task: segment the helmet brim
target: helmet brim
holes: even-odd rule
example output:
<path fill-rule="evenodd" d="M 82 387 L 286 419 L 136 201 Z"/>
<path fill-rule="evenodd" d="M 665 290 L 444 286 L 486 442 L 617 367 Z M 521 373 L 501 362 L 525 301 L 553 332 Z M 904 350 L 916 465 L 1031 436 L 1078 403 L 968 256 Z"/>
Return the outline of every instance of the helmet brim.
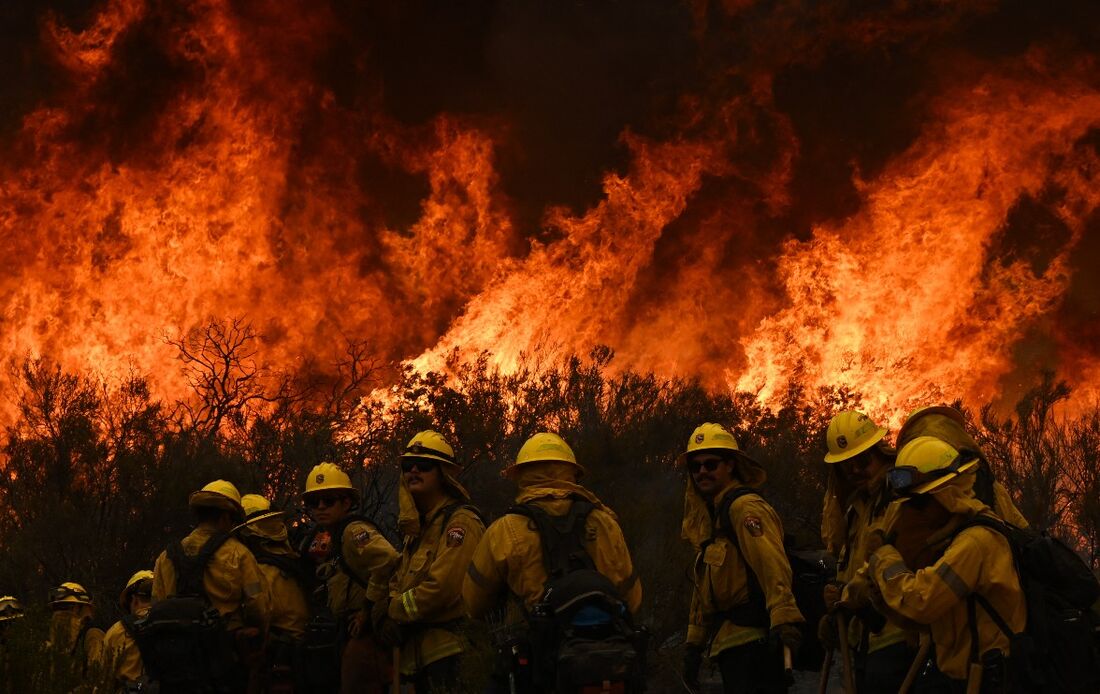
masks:
<path fill-rule="evenodd" d="M 244 516 L 243 507 L 237 502 L 229 497 L 219 493 L 205 490 L 201 490 L 190 494 L 188 502 L 190 507 L 208 507 L 217 508 Z"/>
<path fill-rule="evenodd" d="M 827 453 L 824 457 L 824 463 L 833 464 L 848 460 L 868 450 L 883 440 L 886 435 L 888 430 L 880 426 L 873 436 L 859 445 L 839 453 Z"/>
<path fill-rule="evenodd" d="M 972 472 L 980 463 L 980 459 L 975 459 L 960 466 L 958 470 L 953 472 L 931 480 L 916 487 L 905 496 L 916 496 L 931 493 L 943 487 L 962 474 L 966 474 Z"/>
<path fill-rule="evenodd" d="M 284 511 L 274 510 L 270 510 L 257 513 L 247 518 L 240 524 L 233 529 L 234 533 L 253 524 L 272 518 L 280 518 L 285 517 L 286 513 Z"/>

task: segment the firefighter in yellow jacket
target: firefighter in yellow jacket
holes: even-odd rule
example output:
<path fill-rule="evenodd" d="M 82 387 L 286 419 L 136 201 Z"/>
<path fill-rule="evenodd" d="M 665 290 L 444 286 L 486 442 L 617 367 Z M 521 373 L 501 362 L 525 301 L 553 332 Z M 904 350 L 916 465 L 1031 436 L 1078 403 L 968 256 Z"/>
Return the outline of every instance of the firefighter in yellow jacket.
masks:
<path fill-rule="evenodd" d="M 155 562 L 152 594 L 153 604 L 177 595 L 179 586 L 178 568 L 170 555 L 170 551 L 180 550 L 185 557 L 198 557 L 204 548 L 216 546 L 203 572 L 201 588 L 205 597 L 220 614 L 227 630 L 234 640 L 238 658 L 236 669 L 229 677 L 238 682 L 245 682 L 249 677 L 248 670 L 260 653 L 270 618 L 271 604 L 260 569 L 252 553 L 229 533 L 244 518 L 240 495 L 233 483 L 217 479 L 190 495 L 188 501 L 196 526 L 185 538 L 160 554 Z"/>
<path fill-rule="evenodd" d="M 311 470 L 306 480 L 303 500 L 312 518 L 324 532 L 318 533 L 308 545 L 307 554 L 319 563 L 316 575 L 325 582 L 329 610 L 340 621 L 344 644 L 341 659 L 340 691 L 349 694 L 381 694 L 390 680 L 391 661 L 371 633 L 370 615 L 373 603 L 387 596 L 389 581 L 398 560 L 398 553 L 373 524 L 353 511 L 359 501 L 359 492 L 352 484 L 349 476 L 332 463 L 321 463 Z"/>
<path fill-rule="evenodd" d="M 466 688 L 460 681 L 460 655 L 468 649 L 466 612 L 462 599 L 462 584 L 473 554 L 484 532 L 484 525 L 479 513 L 470 503 L 469 494 L 456 478 L 462 467 L 456 462 L 453 449 L 437 431 L 422 431 L 412 438 L 401 457 L 398 524 L 404 538 L 400 562 L 391 582 L 389 597 L 375 604 L 373 620 L 378 634 L 401 648 L 401 675 L 412 682 L 418 694 L 434 691 L 456 692 Z"/>
<path fill-rule="evenodd" d="M 304 586 L 304 567 L 297 552 L 290 546 L 283 512 L 272 509 L 269 501 L 261 495 L 247 494 L 241 498 L 246 520 L 233 531 L 253 554 L 257 560 L 272 607 L 262 677 L 264 691 L 290 691 L 294 683 L 294 654 L 311 617 Z"/>
<path fill-rule="evenodd" d="M 90 665 L 101 661 L 104 632 L 100 629 L 91 626 L 94 613 L 94 605 L 90 596 L 81 584 L 70 582 L 64 582 L 49 592 L 49 605 L 51 612 L 49 646 L 51 650 L 72 657 L 76 668 L 82 673 L 88 674 Z"/>
<path fill-rule="evenodd" d="M 151 605 L 154 573 L 149 570 L 142 570 L 135 573 L 127 582 L 119 598 L 119 605 L 125 617 L 112 625 L 105 634 L 103 645 L 103 655 L 113 673 L 115 684 L 122 688 L 142 682 L 144 671 L 141 655 L 133 634 L 135 621 L 144 617 L 148 612 Z"/>
<path fill-rule="evenodd" d="M 607 579 L 632 615 L 641 605 L 642 587 L 616 516 L 598 497 L 578 482 L 585 471 L 565 441 L 554 433 L 537 433 L 523 444 L 513 464 L 506 467 L 502 474 L 518 485 L 517 506 L 533 505 L 553 517 L 566 516 L 578 499 L 593 505 L 585 520 L 583 548 L 594 564 L 595 570 Z M 476 549 L 463 585 L 463 598 L 472 617 L 481 618 L 503 598 L 509 595 L 507 622 L 514 626 L 524 624 L 524 618 L 543 600 L 547 578 L 541 537 L 530 519 L 516 513 L 509 513 L 490 524 Z M 495 678 L 507 677 L 507 673 L 496 672 Z"/>
<path fill-rule="evenodd" d="M 782 523 L 772 507 L 755 491 L 767 480 L 763 467 L 740 450 L 734 436 L 719 424 L 707 423 L 695 429 L 677 463 L 687 468 L 690 477 L 686 490 L 682 535 L 699 551 L 694 567 L 695 587 L 691 603 L 684 668 L 684 680 L 698 690 L 698 677 L 704 651 L 719 666 L 725 692 L 786 692 L 782 647 L 796 651 L 801 642 L 800 624 L 804 621 L 792 593 L 792 571 L 784 550 Z"/>
<path fill-rule="evenodd" d="M 884 527 L 887 509 L 892 499 L 886 484 L 886 472 L 894 466 L 895 451 L 883 442 L 887 431 L 860 412 L 844 411 L 831 420 L 826 433 L 827 453 L 824 458 L 829 474 L 823 509 L 822 536 L 828 549 L 837 559 L 837 583 L 826 589 L 826 604 L 831 606 L 840 600 L 842 589 L 865 564 L 869 555 L 868 543 L 873 531 Z M 868 605 L 863 612 L 850 620 L 849 643 L 854 650 L 858 691 L 862 694 L 893 694 L 898 691 L 913 660 L 917 635 L 880 616 Z M 835 614 L 824 616 L 818 630 L 822 642 L 835 644 L 837 640 Z"/>
<path fill-rule="evenodd" d="M 1010 655 L 1010 638 L 999 629 L 988 609 L 995 610 L 1015 634 L 1023 631 L 1026 625 L 1026 606 L 1009 543 L 1002 534 L 985 526 L 962 526 L 979 514 L 999 520 L 987 505 L 976 498 L 973 491 L 979 460 L 975 453 L 961 453 L 943 440 L 927 436 L 914 438 L 900 450 L 896 466 L 889 474 L 889 485 L 902 499 L 890 533 L 878 533 L 879 546 L 870 557 L 866 573 L 875 586 L 883 608 L 903 619 L 929 626 L 934 654 L 931 667 L 924 670 L 916 691 L 1001 691 L 1006 685 L 1003 659 Z M 972 654 L 971 624 L 968 612 L 968 598 L 975 596 L 990 606 L 977 608 L 975 613 L 978 643 Z"/>
<path fill-rule="evenodd" d="M 6 631 L 8 626 L 14 621 L 24 617 L 25 611 L 20 601 L 12 595 L 0 596 L 0 676 L 4 682 L 10 681 L 10 675 L 9 654 Z"/>
<path fill-rule="evenodd" d="M 1006 488 L 994 478 L 990 466 L 978 444 L 966 430 L 964 417 L 958 409 L 946 406 L 931 406 L 916 409 L 909 415 L 899 431 L 896 444 L 898 450 L 914 439 L 921 436 L 932 436 L 945 442 L 961 452 L 973 452 L 978 458 L 974 490 L 975 496 L 990 507 L 996 515 L 1017 528 L 1028 528 L 1029 523 L 1013 502 Z"/>

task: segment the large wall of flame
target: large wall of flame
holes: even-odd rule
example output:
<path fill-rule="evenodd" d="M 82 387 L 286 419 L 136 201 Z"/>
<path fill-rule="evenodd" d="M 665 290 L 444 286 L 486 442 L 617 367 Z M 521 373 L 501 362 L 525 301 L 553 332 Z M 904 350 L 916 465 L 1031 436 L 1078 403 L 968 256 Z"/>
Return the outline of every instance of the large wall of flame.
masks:
<path fill-rule="evenodd" d="M 924 400 L 1009 400 L 1051 368 L 1077 387 L 1077 403 L 1095 402 L 1100 388 L 1100 140 L 1100 12 L 1092 2 L 869 3 L 726 0 L 543 3 L 532 0 L 297 3 L 290 0 L 53 0 L 15 0 L 2 10 L 10 39 L 0 49 L 0 356 L 50 355 L 69 367 L 115 374 L 137 367 L 172 395 L 182 386 L 165 339 L 211 318 L 248 317 L 263 335 L 265 359 L 286 370 L 330 361 L 344 339 L 365 340 L 378 358 L 438 368 L 450 354 L 488 351 L 506 369 L 526 358 L 551 359 L 606 343 L 617 350 L 618 364 L 755 392 L 774 403 L 792 378 L 812 387 L 842 385 L 864 392 L 872 411 L 894 414 Z"/>

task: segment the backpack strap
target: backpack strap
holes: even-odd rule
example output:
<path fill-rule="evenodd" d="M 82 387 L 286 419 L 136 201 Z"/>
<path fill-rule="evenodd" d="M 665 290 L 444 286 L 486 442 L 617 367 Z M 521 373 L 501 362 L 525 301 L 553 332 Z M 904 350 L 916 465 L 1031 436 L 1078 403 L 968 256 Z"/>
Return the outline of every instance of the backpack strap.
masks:
<path fill-rule="evenodd" d="M 136 631 L 136 623 L 138 618 L 130 612 L 129 614 L 123 615 L 120 621 L 125 631 L 130 637 L 136 641 L 137 637 Z"/>
<path fill-rule="evenodd" d="M 180 541 L 176 541 L 168 546 L 166 550 L 168 559 L 172 562 L 176 573 L 176 585 L 175 596 L 205 596 L 205 590 L 203 580 L 206 568 L 215 553 L 231 536 L 227 533 L 216 533 L 207 539 L 195 556 L 190 556 L 186 554 Z"/>
<path fill-rule="evenodd" d="M 558 578 L 578 569 L 587 569 L 596 570 L 595 563 L 584 547 L 584 539 L 586 520 L 595 507 L 590 501 L 579 496 L 571 496 L 572 502 L 567 513 L 560 516 L 553 516 L 532 503 L 519 504 L 508 509 L 507 513 L 524 516 L 534 523 L 541 541 L 544 567 L 548 581 Z"/>

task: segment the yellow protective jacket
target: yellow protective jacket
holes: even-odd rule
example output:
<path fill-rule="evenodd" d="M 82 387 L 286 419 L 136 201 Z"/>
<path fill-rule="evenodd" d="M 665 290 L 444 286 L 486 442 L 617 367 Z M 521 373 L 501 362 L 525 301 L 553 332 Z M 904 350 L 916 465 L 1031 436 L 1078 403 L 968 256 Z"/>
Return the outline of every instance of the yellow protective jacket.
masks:
<path fill-rule="evenodd" d="M 107 631 L 103 639 L 103 657 L 108 665 L 112 670 L 116 684 L 123 685 L 138 682 L 144 673 L 144 669 L 137 643 L 121 621 L 116 621 Z"/>
<path fill-rule="evenodd" d="M 211 604 L 226 620 L 227 628 L 231 630 L 247 626 L 265 630 L 270 622 L 271 610 L 270 596 L 264 589 L 264 580 L 253 554 L 237 539 L 230 537 L 215 551 L 206 568 L 203 579 L 204 592 Z M 152 599 L 154 603 L 176 594 L 176 569 L 164 551 L 155 561 Z M 216 533 L 215 529 L 201 525 L 182 540 L 183 552 L 189 556 L 197 555 L 206 541 Z"/>
<path fill-rule="evenodd" d="M 823 536 L 827 535 L 824 529 L 831 523 L 835 526 L 827 533 L 836 542 L 830 550 L 837 558 L 837 580 L 847 585 L 854 580 L 869 558 L 868 541 L 874 530 L 885 530 L 889 504 L 883 478 L 879 482 L 877 490 L 869 496 L 858 491 L 850 496 L 846 513 L 838 519 L 825 515 L 823 519 Z M 867 652 L 871 653 L 903 641 L 917 642 L 917 634 L 908 632 L 895 622 L 888 620 L 881 631 L 867 635 Z M 849 623 L 849 642 L 857 649 L 864 638 L 862 622 L 857 618 L 852 618 Z M 856 601 L 855 594 L 847 594 L 841 597 L 848 605 Z M 834 494 L 831 506 L 836 507 L 840 505 Z M 830 484 L 827 494 L 831 494 L 834 485 Z M 830 507 L 827 496 L 826 510 Z"/>
<path fill-rule="evenodd" d="M 876 587 L 886 608 L 902 618 L 929 626 L 938 668 L 947 676 L 959 680 L 967 679 L 971 647 L 971 634 L 968 614 L 967 597 L 974 593 L 982 595 L 1002 616 L 1015 633 L 1023 631 L 1026 625 L 1026 606 L 1009 543 L 999 532 L 983 527 L 970 527 L 957 534 L 934 564 L 914 572 L 906 566 L 899 552 L 891 545 L 882 546 L 870 558 L 866 571 Z M 976 514 L 993 515 L 990 509 L 973 497 L 970 491 L 974 474 L 960 476 L 932 494 L 961 521 Z M 1000 649 L 1008 656 L 1010 642 L 984 610 L 978 606 L 977 615 L 979 656 L 993 649 Z"/>
<path fill-rule="evenodd" d="M 543 562 L 541 539 L 526 517 L 515 514 L 507 514 L 489 526 L 477 547 L 463 584 L 463 596 L 470 614 L 476 618 L 483 616 L 493 605 L 505 587 L 530 611 L 542 598 L 547 575 Z M 592 559 L 598 572 L 608 578 L 632 614 L 636 613 L 641 604 L 642 586 L 633 566 L 628 548 L 615 514 L 592 493 L 578 484 L 561 479 L 543 476 L 537 471 L 519 470 L 515 476 L 521 491 L 515 500 L 517 504 L 532 503 L 554 516 L 567 514 L 572 503 L 571 496 L 578 495 L 593 503 L 596 508 L 588 515 L 586 522 L 586 550 Z M 509 616 L 514 620 L 520 619 L 520 614 L 514 612 Z"/>
<path fill-rule="evenodd" d="M 755 492 L 735 499 L 729 508 L 729 528 L 737 537 L 736 545 L 720 528 L 718 518 L 711 519 L 706 503 L 689 479 L 686 500 L 684 535 L 698 550 L 693 572 L 694 586 L 690 610 L 687 643 L 705 646 L 708 635 L 713 634 L 709 652 L 712 658 L 727 649 L 765 638 L 768 630 L 763 627 L 738 625 L 718 615 L 750 600 L 750 570 L 756 578 L 763 593 L 771 627 L 805 621 L 795 602 L 792 590 L 792 572 L 783 545 L 783 532 L 781 520 L 769 504 Z M 716 495 L 714 508 L 720 507 L 723 498 L 744 485 L 736 481 Z M 763 469 L 756 471 L 759 483 L 764 481 Z"/>
<path fill-rule="evenodd" d="M 457 627 L 467 614 L 462 598 L 463 581 L 474 553 L 485 531 L 485 526 L 478 514 L 466 505 L 467 499 L 448 496 L 421 518 L 410 495 L 399 494 L 400 515 L 399 524 L 405 535 L 398 566 L 390 583 L 389 616 L 402 625 L 401 673 L 410 676 L 426 665 L 465 651 L 468 646 Z"/>
<path fill-rule="evenodd" d="M 322 566 L 318 575 L 328 575 L 326 582 L 329 608 L 335 616 L 345 617 L 364 608 L 387 594 L 389 581 L 398 560 L 398 553 L 373 524 L 361 519 L 356 519 L 346 524 L 340 536 L 340 552 L 343 560 L 354 574 L 354 577 L 347 575 L 343 564 L 335 555 Z"/>
<path fill-rule="evenodd" d="M 92 618 L 69 611 L 56 611 L 51 616 L 48 646 L 53 650 L 60 653 L 69 654 L 79 662 L 82 670 L 92 663 L 102 662 L 104 633 L 100 628 L 86 628 Z"/>

